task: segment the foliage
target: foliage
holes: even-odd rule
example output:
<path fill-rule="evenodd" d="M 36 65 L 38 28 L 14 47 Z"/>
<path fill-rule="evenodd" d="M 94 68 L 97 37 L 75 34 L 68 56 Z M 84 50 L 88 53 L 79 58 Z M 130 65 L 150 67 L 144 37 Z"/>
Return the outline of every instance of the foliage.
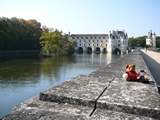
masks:
<path fill-rule="evenodd" d="M 160 48 L 160 36 L 157 36 L 156 41 L 156 47 L 159 48 Z"/>
<path fill-rule="evenodd" d="M 132 38 L 134 37 L 129 38 L 128 43 L 130 47 L 149 47 L 151 46 L 147 46 L 146 43 L 146 36 L 139 36 L 141 37 Z M 156 47 L 159 48 L 160 48 L 160 36 L 157 36 L 156 39 Z"/>
<path fill-rule="evenodd" d="M 41 24 L 35 20 L 27 20 L 15 18 L 16 17 L 9 19 L 10 18 L 0 17 L 0 49 L 1 51 L 8 50 L 40 50 L 39 38 L 40 38 L 42 30 L 41 29 Z"/>
<path fill-rule="evenodd" d="M 141 37 L 132 38 L 134 37 L 130 38 L 129 37 L 128 43 L 130 47 L 146 47 L 146 36 L 139 36 Z"/>
<path fill-rule="evenodd" d="M 74 51 L 74 45 L 73 45 L 74 43 L 70 41 L 69 40 L 67 35 L 63 35 L 63 33 L 57 30 L 53 30 L 52 28 L 52 31 L 48 31 L 48 30 L 43 31 L 43 32 L 40 39 L 41 39 L 41 43 L 40 43 L 42 47 L 42 53 L 46 55 L 63 55 L 72 54 Z"/>
<path fill-rule="evenodd" d="M 128 41 L 128 45 L 131 47 L 135 47 L 137 45 L 136 40 L 132 37 L 133 38 L 129 38 Z"/>

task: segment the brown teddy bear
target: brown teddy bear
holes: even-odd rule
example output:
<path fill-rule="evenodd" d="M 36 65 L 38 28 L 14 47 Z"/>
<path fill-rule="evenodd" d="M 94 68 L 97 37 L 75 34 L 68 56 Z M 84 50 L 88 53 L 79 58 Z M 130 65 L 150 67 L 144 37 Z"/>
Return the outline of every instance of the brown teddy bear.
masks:
<path fill-rule="evenodd" d="M 123 74 L 123 78 L 124 78 L 128 81 L 134 81 L 146 83 L 149 83 L 149 80 L 147 75 L 145 71 L 143 70 L 141 70 L 141 71 L 137 73 L 135 70 L 135 65 L 133 64 L 127 64 L 125 68 L 125 74 Z"/>

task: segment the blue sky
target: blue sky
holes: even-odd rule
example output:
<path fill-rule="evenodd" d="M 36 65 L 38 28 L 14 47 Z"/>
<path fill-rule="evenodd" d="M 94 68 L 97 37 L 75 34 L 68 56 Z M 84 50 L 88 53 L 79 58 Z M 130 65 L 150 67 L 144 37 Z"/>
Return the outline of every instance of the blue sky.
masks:
<path fill-rule="evenodd" d="M 9 18 L 14 17 L 22 18 L 27 19 L 35 19 L 42 23 L 42 25 L 45 25 L 49 27 L 57 28 L 62 31 L 66 33 L 70 32 L 73 33 L 108 33 L 109 30 L 125 30 L 130 36 L 134 36 L 145 35 L 150 30 L 155 31 L 159 36 L 160 34 L 160 0 L 0 0 L 0 16 L 9 17 Z"/>

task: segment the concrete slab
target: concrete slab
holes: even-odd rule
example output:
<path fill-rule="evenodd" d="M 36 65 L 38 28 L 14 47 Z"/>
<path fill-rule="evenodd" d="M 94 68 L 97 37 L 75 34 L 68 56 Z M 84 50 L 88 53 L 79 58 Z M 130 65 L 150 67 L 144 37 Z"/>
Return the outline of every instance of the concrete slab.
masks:
<path fill-rule="evenodd" d="M 2 120 L 116 120 L 134 120 L 132 119 L 141 120 L 155 120 L 152 118 L 141 116 L 130 114 L 119 112 L 112 111 L 101 109 L 97 109 L 91 117 L 88 115 L 91 113 L 92 109 L 93 108 L 81 106 L 76 105 L 64 104 L 60 104 L 52 102 L 47 102 L 41 101 L 36 98 L 37 99 L 32 99 L 24 103 L 20 106 L 17 107 L 14 112 L 13 112 L 9 115 L 3 118 Z"/>
<path fill-rule="evenodd" d="M 128 82 L 124 80 L 117 78 L 110 84 L 110 85 L 108 88 L 99 99 L 97 102 L 97 107 L 100 108 L 112 110 L 121 112 L 130 113 L 138 115 L 146 116 L 156 118 L 160 118 L 160 96 L 157 91 L 155 87 L 153 85 L 140 83 L 141 82 Z"/>
<path fill-rule="evenodd" d="M 88 120 L 89 118 L 89 114 L 91 113 L 92 109 L 92 108 L 81 106 L 66 104 L 60 104 L 52 102 L 46 102 L 38 100 L 38 98 L 34 98 L 29 100 L 28 100 L 20 105 L 16 107 L 12 113 L 4 117 L 2 120 L 78 120 Z"/>
<path fill-rule="evenodd" d="M 49 111 L 35 110 L 32 109 L 28 110 L 24 110 L 15 112 L 9 115 L 2 119 L 3 120 L 78 120 L 76 119 L 81 120 L 86 120 L 88 119 L 83 116 L 73 115 L 71 115 L 62 113 L 48 112 Z"/>
<path fill-rule="evenodd" d="M 40 100 L 53 102 L 62 103 L 68 103 L 78 105 L 82 105 L 92 107 L 94 107 L 95 103 L 95 101 L 97 98 L 108 84 L 109 84 L 111 80 L 112 82 L 112 78 L 108 77 L 102 77 L 104 78 L 98 77 L 100 78 L 84 76 L 79 76 L 81 77 L 74 78 L 74 80 L 64 82 L 62 85 L 55 87 L 47 91 L 40 93 Z"/>
<path fill-rule="evenodd" d="M 93 120 L 156 120 L 153 118 L 142 116 L 136 115 L 124 113 L 122 112 L 118 112 L 112 111 L 101 109 L 96 109 L 95 113 L 93 115 L 90 119 Z"/>

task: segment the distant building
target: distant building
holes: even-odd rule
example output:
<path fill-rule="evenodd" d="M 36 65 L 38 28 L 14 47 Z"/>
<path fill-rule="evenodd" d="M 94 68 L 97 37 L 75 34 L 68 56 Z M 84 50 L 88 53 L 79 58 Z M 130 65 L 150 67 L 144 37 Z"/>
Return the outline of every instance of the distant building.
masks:
<path fill-rule="evenodd" d="M 110 30 L 109 34 L 71 34 L 70 36 L 72 40 L 76 42 L 75 50 L 81 52 L 86 52 L 90 53 L 94 52 L 98 53 L 103 52 L 118 53 L 117 52 L 120 54 L 121 53 L 125 53 L 128 47 L 128 38 L 127 33 L 126 33 L 123 31 L 113 31 L 115 30 L 111 31 Z"/>
<path fill-rule="evenodd" d="M 117 31 L 119 30 L 115 31 L 114 30 L 109 32 L 109 36 L 107 48 L 107 51 L 112 53 L 115 52 L 119 51 L 121 53 L 125 53 L 127 51 L 128 45 L 128 37 L 127 33 L 126 33 L 123 31 Z"/>
<path fill-rule="evenodd" d="M 146 45 L 147 45 L 153 48 L 156 48 L 156 34 L 154 32 L 153 34 L 151 30 L 150 33 L 149 31 L 146 39 Z"/>

